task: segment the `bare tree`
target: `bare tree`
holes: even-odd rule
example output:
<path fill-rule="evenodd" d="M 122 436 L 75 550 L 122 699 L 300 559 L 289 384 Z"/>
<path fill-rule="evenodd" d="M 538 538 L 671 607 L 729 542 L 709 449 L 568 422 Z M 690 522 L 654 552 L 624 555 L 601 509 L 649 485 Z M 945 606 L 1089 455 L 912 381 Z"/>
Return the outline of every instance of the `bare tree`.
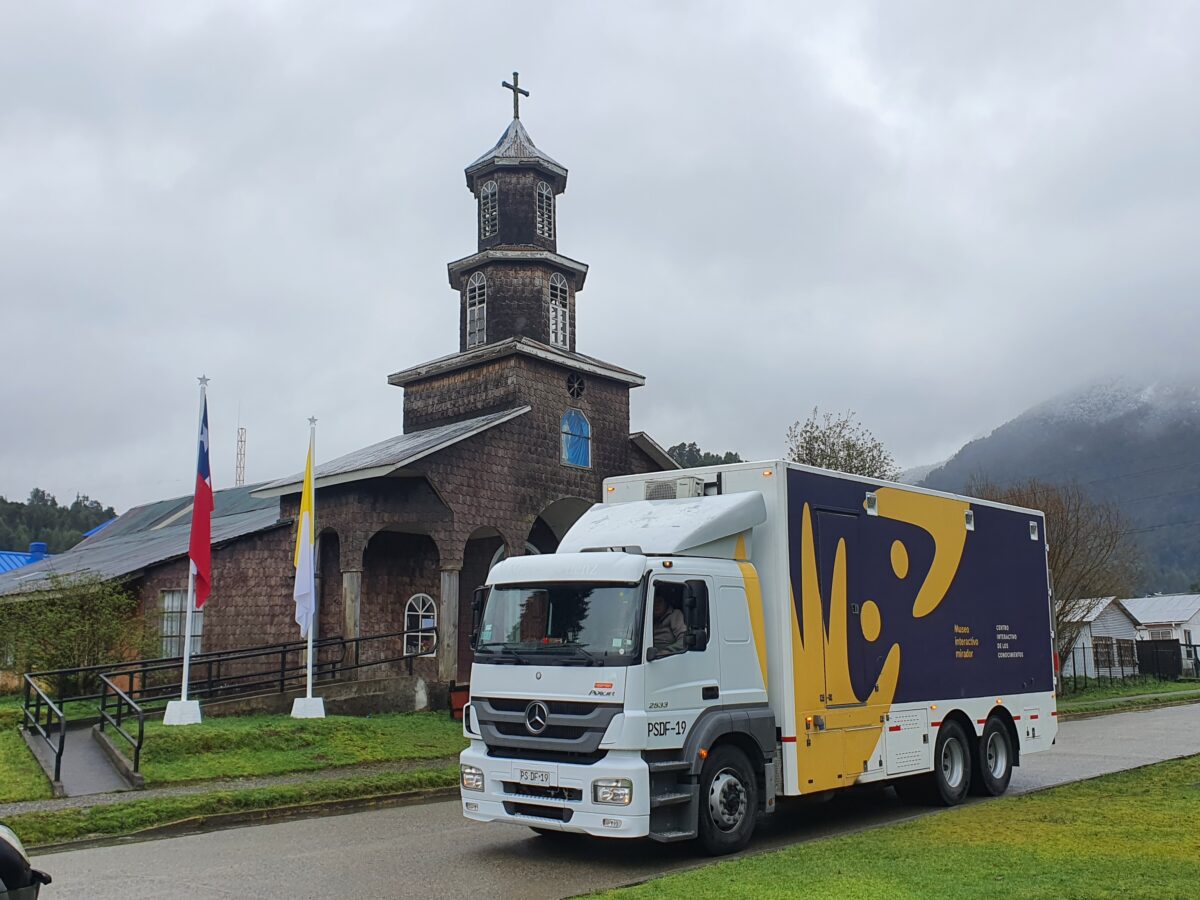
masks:
<path fill-rule="evenodd" d="M 1128 597 L 1134 585 L 1139 561 L 1136 546 L 1129 538 L 1123 515 L 1115 504 L 1095 501 L 1077 484 L 1052 484 L 1036 480 L 1000 487 L 982 478 L 976 478 L 967 486 L 968 493 L 978 497 L 1044 511 L 1049 565 L 1053 582 L 1053 610 L 1056 648 L 1061 656 L 1069 655 L 1085 623 L 1084 618 L 1095 599 L 1109 596 Z"/>
<path fill-rule="evenodd" d="M 829 413 L 820 414 L 815 406 L 810 417 L 804 422 L 797 421 L 787 430 L 787 457 L 793 462 L 854 474 L 894 481 L 901 474 L 893 458 L 880 441 L 866 428 L 858 422 L 853 410 L 837 415 Z"/>

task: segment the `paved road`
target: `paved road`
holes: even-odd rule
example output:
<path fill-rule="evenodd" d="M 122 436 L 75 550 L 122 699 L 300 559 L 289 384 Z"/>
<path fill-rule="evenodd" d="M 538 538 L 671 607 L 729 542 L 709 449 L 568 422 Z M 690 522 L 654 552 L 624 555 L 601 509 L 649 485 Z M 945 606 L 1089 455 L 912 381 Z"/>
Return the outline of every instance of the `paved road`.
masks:
<path fill-rule="evenodd" d="M 537 837 L 523 828 L 466 823 L 455 801 L 274 824 L 42 856 L 34 863 L 52 873 L 56 883 L 42 894 L 48 899 L 120 900 L 225 897 L 301 900 L 311 898 L 477 897 L 486 890 L 491 896 L 524 900 L 563 897 L 705 862 L 691 846 L 609 841 L 559 841 Z M 1010 791 L 1025 792 L 1200 751 L 1200 704 L 1151 711 L 1127 713 L 1063 723 L 1055 750 L 1030 756 L 1014 775 Z M 761 828 L 753 849 L 776 847 L 911 817 L 915 809 L 901 805 L 890 791 L 876 789 L 840 797 L 821 805 L 786 805 Z"/>

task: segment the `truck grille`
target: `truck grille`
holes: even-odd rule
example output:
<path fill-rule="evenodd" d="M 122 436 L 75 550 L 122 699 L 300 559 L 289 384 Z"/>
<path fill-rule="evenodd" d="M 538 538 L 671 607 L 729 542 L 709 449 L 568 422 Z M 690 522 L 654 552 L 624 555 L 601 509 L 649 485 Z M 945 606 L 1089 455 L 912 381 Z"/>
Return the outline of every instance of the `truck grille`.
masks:
<path fill-rule="evenodd" d="M 505 801 L 503 806 L 507 814 L 563 822 L 569 822 L 573 815 L 573 810 L 563 807 L 544 806 L 536 804 Z"/>
<path fill-rule="evenodd" d="M 600 742 L 611 721 L 624 708 L 619 704 L 608 704 L 553 700 L 543 702 L 548 710 L 544 730 L 534 735 L 527 726 L 526 712 L 535 698 L 481 698 L 472 699 L 472 709 L 484 741 L 493 755 L 508 755 L 513 751 L 522 751 L 522 758 L 550 760 L 556 757 L 589 757 L 598 752 Z"/>
<path fill-rule="evenodd" d="M 542 787 L 508 781 L 501 782 L 505 794 L 523 798 L 571 802 L 580 802 L 582 798 L 582 790 L 577 788 L 549 787 Z"/>

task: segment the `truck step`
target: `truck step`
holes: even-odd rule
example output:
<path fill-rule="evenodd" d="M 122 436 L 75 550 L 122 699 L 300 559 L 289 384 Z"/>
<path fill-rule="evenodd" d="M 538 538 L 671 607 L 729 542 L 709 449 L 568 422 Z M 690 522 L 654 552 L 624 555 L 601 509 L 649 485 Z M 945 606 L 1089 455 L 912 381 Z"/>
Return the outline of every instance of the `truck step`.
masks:
<path fill-rule="evenodd" d="M 654 808 L 673 805 L 690 802 L 694 796 L 694 790 L 672 790 L 650 796 L 650 807 Z"/>
<path fill-rule="evenodd" d="M 647 764 L 650 774 L 685 771 L 690 768 L 690 763 L 683 760 L 661 760 L 657 761 L 649 761 Z"/>
<path fill-rule="evenodd" d="M 675 842 L 693 839 L 697 836 L 696 830 L 688 831 L 683 831 L 678 831 L 651 832 L 649 836 L 651 839 L 660 842 Z"/>

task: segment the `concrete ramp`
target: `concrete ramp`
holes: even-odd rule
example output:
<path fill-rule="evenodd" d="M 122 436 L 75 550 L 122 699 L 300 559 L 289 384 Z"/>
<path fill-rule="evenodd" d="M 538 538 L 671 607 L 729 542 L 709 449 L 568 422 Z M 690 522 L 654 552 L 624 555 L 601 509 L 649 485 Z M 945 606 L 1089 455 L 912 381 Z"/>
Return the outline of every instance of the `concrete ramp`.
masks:
<path fill-rule="evenodd" d="M 60 777 L 56 790 L 69 797 L 132 790 L 132 786 L 117 770 L 102 746 L 93 738 L 90 725 L 81 724 L 74 726 L 68 726 L 65 737 Z M 37 735 L 24 732 L 27 744 L 53 783 L 55 752 Z"/>

